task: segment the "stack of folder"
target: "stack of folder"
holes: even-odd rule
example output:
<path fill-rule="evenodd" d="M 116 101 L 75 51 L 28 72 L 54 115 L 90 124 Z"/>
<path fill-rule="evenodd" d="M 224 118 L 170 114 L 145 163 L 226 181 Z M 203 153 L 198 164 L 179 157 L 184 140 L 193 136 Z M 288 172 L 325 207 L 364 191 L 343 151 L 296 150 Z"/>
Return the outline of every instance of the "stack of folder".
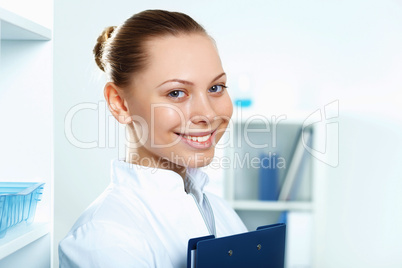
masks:
<path fill-rule="evenodd" d="M 233 268 L 263 267 L 270 268 L 284 268 L 286 231 L 286 225 L 282 223 L 258 227 L 256 231 L 249 232 L 220 238 L 216 238 L 212 235 L 208 236 L 190 239 L 188 245 L 187 268 L 208 268 L 215 267 L 224 268 L 228 267 Z"/>

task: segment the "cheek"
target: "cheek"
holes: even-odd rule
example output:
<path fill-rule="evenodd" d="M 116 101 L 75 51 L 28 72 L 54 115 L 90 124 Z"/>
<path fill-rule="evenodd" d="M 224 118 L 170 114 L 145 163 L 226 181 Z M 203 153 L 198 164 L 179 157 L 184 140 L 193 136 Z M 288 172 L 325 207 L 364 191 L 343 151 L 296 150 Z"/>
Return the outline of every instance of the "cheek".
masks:
<path fill-rule="evenodd" d="M 233 106 L 230 98 L 228 96 L 223 99 L 220 100 L 218 104 L 217 102 L 215 107 L 217 107 L 215 110 L 217 116 L 219 117 L 223 120 L 216 134 L 215 143 L 217 143 L 221 138 L 225 132 L 228 125 L 233 112 Z"/>
<path fill-rule="evenodd" d="M 182 121 L 184 120 L 184 115 L 181 110 L 175 106 L 169 105 L 171 106 L 162 106 L 154 108 L 153 119 L 151 115 L 151 120 L 150 124 L 151 128 L 155 131 L 155 137 L 159 131 L 159 133 L 174 130 L 179 132 L 182 125 Z"/>
<path fill-rule="evenodd" d="M 217 100 L 217 103 L 213 106 L 217 107 L 215 109 L 217 116 L 221 116 L 228 120 L 229 121 L 232 115 L 233 111 L 233 107 L 232 102 L 229 96 L 230 95 L 227 95 Z"/>

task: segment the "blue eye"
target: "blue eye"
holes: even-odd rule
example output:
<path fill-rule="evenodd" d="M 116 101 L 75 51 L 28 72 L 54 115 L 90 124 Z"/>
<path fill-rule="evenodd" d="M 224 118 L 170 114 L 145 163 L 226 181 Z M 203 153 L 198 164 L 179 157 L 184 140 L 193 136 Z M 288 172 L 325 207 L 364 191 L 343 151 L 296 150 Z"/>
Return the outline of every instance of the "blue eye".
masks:
<path fill-rule="evenodd" d="M 174 90 L 174 91 L 169 92 L 168 96 L 174 98 L 181 98 L 185 96 L 185 93 L 182 91 L 178 90 Z"/>
<path fill-rule="evenodd" d="M 224 88 L 228 88 L 226 86 L 222 85 L 216 85 L 212 86 L 209 90 L 209 92 L 218 93 L 222 92 L 224 89 Z"/>

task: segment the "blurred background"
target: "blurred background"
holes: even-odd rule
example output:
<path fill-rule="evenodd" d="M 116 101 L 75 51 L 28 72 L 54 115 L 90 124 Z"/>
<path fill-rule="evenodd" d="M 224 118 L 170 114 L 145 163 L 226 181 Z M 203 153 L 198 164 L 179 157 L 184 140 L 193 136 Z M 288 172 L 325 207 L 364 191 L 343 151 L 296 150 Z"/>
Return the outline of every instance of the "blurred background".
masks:
<path fill-rule="evenodd" d="M 332 1 L 187 1 L 175 0 L 130 1 L 126 0 L 104 1 L 0 0 L 0 7 L 52 30 L 52 38 L 44 44 L 33 44 L 27 55 L 16 50 L 19 44 L 2 41 L 0 57 L 0 73 L 1 165 L 0 180 L 19 174 L 23 177 L 45 178 L 48 187 L 37 216 L 39 221 L 50 223 L 49 237 L 39 245 L 31 244 L 0 260 L 0 267 L 23 267 L 10 266 L 25 260 L 24 267 L 58 267 L 57 245 L 83 211 L 110 183 L 110 160 L 124 156 L 124 150 L 116 139 L 125 133 L 109 113 L 103 97 L 105 78 L 94 62 L 92 50 L 98 36 L 106 26 L 118 25 L 133 14 L 146 9 L 164 9 L 187 13 L 206 28 L 216 41 L 228 80 L 229 91 L 233 99 L 246 97 L 253 102 L 244 110 L 248 115 L 259 114 L 267 117 L 284 115 L 301 123 L 317 110 L 328 106 L 336 110 L 332 122 L 337 122 L 336 132 L 322 131 L 318 139 L 324 140 L 331 150 L 333 165 L 314 159 L 313 166 L 309 213 L 313 216 L 307 261 L 290 267 L 402 267 L 402 257 L 402 123 L 402 2 L 397 0 L 376 1 L 372 0 Z M 213 191 L 225 197 L 227 173 L 210 171 Z M 239 211 L 242 217 L 254 217 L 250 225 L 265 225 L 259 216 L 267 211 L 257 210 L 249 214 Z M 41 265 L 31 263 L 21 256 L 39 255 Z M 24 69 L 18 68 L 19 64 L 25 64 Z"/>

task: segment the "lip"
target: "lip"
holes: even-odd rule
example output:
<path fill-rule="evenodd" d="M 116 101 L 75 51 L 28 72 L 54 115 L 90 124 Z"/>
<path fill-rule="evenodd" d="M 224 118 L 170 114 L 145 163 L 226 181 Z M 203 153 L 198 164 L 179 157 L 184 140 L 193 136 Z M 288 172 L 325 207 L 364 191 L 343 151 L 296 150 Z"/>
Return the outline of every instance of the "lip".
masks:
<path fill-rule="evenodd" d="M 216 130 L 212 131 L 214 132 L 202 132 L 184 133 L 186 134 L 179 133 L 175 133 L 180 137 L 181 141 L 182 141 L 188 145 L 196 149 L 206 149 L 211 147 L 212 145 L 212 141 L 214 140 L 216 132 Z M 194 141 L 187 138 L 184 136 L 201 137 L 206 136 L 209 135 L 211 136 L 205 141 L 200 142 L 198 141 Z"/>
<path fill-rule="evenodd" d="M 184 135 L 190 136 L 199 137 L 208 135 L 214 133 L 216 130 L 212 131 L 200 132 L 182 133 L 176 133 L 179 135 L 186 136 Z"/>

